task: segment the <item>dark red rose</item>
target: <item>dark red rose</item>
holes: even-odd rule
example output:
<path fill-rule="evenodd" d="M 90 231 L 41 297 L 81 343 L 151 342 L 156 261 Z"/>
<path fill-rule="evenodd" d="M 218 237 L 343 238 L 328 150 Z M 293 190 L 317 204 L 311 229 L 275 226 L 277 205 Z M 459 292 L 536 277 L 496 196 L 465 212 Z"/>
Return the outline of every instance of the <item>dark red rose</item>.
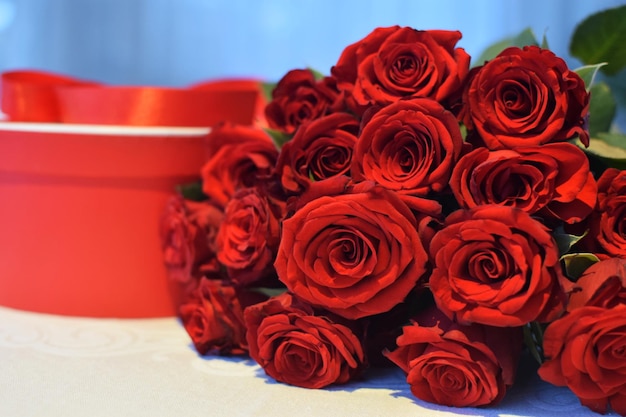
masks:
<path fill-rule="evenodd" d="M 332 75 L 336 78 L 338 87 L 352 97 L 358 106 L 377 104 L 385 105 L 407 97 L 429 97 L 442 103 L 460 89 L 469 71 L 470 56 L 461 48 L 455 48 L 456 43 L 461 39 L 461 33 L 457 31 L 434 30 L 422 31 L 407 27 L 394 26 L 385 28 L 378 28 L 361 40 L 345 48 L 338 61 L 331 71 Z"/>
<path fill-rule="evenodd" d="M 293 216 L 283 221 L 282 235 L 275 266 L 279 278 L 291 292 L 306 301 L 349 319 L 355 319 L 388 311 L 403 300 L 427 271 L 428 258 L 417 229 L 419 221 L 409 207 L 395 193 L 370 183 L 349 184 L 336 177 L 313 184 L 304 198 L 308 201 L 298 208 Z M 423 217 L 430 216 L 434 202 L 416 198 L 417 203 L 421 203 L 424 211 Z M 326 190 L 329 194 L 337 191 L 337 186 L 343 186 L 341 194 L 323 195 Z M 319 193 L 319 197 L 309 199 Z"/>
<path fill-rule="evenodd" d="M 265 108 L 265 114 L 269 127 L 290 134 L 295 133 L 299 126 L 327 114 L 341 109 L 342 105 L 341 96 L 336 86 L 335 80 L 329 76 L 317 81 L 314 73 L 308 69 L 296 69 L 290 71 L 282 77 L 272 92 L 272 99 Z"/>
<path fill-rule="evenodd" d="M 402 334 L 397 340 L 398 347 L 392 352 L 387 352 L 386 356 L 406 372 L 411 391 L 416 397 L 427 402 L 456 407 L 477 407 L 497 404 L 513 384 L 522 345 L 522 328 L 500 328 L 475 324 L 467 327 L 453 322 L 435 309 L 430 309 L 420 314 L 412 324 L 404 327 Z"/>
<path fill-rule="evenodd" d="M 270 137 L 260 128 L 248 126 L 243 126 L 226 123 L 213 128 L 207 138 L 209 159 L 202 168 L 203 192 L 214 202 L 224 207 L 237 189 L 252 187 L 267 180 L 275 165 L 278 156 L 278 152 Z"/>
<path fill-rule="evenodd" d="M 250 305 L 263 301 L 267 298 L 259 294 L 237 290 L 232 286 L 217 280 L 202 278 L 198 286 L 190 295 L 189 299 L 179 307 L 179 314 L 185 329 L 191 338 L 196 350 L 202 355 L 215 351 L 220 354 L 245 354 L 248 350 L 245 334 L 246 330 L 243 318 L 243 309 Z"/>
<path fill-rule="evenodd" d="M 226 207 L 224 219 L 220 226 L 217 236 L 217 259 L 226 267 L 230 278 L 239 285 L 248 285 L 261 280 L 271 275 L 275 275 L 273 265 L 279 240 L 279 220 L 281 216 L 280 209 L 273 206 L 268 198 L 256 188 L 245 188 L 237 191 Z"/>
<path fill-rule="evenodd" d="M 515 47 L 506 48 L 496 58 L 473 70 L 463 96 L 464 107 L 463 120 L 470 131 L 475 131 L 489 149 L 510 149 L 522 146 L 536 146 L 552 142 L 567 140 L 578 135 L 582 143 L 589 146 L 589 135 L 586 129 L 588 115 L 589 97 L 582 79 L 574 72 L 569 70 L 565 61 L 558 57 L 551 51 L 534 46 L 527 46 L 522 49 Z"/>
<path fill-rule="evenodd" d="M 551 323 L 545 331 L 543 339 L 543 352 L 547 359 L 538 370 L 539 376 L 544 380 L 554 385 L 569 387 L 579 399 L 581 404 L 599 413 L 605 414 L 610 406 L 618 415 L 626 416 L 626 305 L 621 304 L 610 308 L 587 306 L 576 309 Z"/>
<path fill-rule="evenodd" d="M 434 269 L 429 282 L 438 307 L 450 317 L 464 324 L 475 323 L 497 326 L 520 326 L 533 321 L 548 322 L 557 317 L 564 309 L 565 293 L 561 285 L 565 280 L 560 266 L 558 248 L 548 229 L 541 223 L 522 210 L 507 206 L 487 205 L 467 210 L 459 210 L 447 216 L 443 229 L 437 232 L 431 241 L 430 254 L 434 263 Z"/>
<path fill-rule="evenodd" d="M 307 388 L 322 388 L 332 384 L 344 384 L 360 373 L 364 366 L 365 359 L 360 340 L 350 327 L 335 321 L 325 315 L 316 315 L 312 307 L 299 301 L 288 292 L 247 308 L 244 313 L 250 356 L 263 368 L 267 375 L 280 382 Z"/>
<path fill-rule="evenodd" d="M 220 269 L 216 256 L 216 249 L 215 242 L 217 231 L 223 217 L 223 211 L 208 201 L 198 202 L 184 199 L 181 195 L 173 195 L 168 202 L 160 226 L 160 233 L 165 264 L 168 270 L 168 276 L 174 282 L 184 287 L 194 286 L 201 275 L 218 273 Z"/>
<path fill-rule="evenodd" d="M 596 209 L 592 215 L 590 220 L 591 226 L 588 237 L 596 242 L 595 246 L 599 245 L 599 249 L 609 255 L 626 258 L 626 170 L 620 170 L 613 168 L 609 168 L 602 174 L 598 180 L 598 201 Z"/>
<path fill-rule="evenodd" d="M 490 151 L 485 148 L 478 148 L 463 156 L 454 168 L 450 181 L 450 186 L 460 207 L 469 208 L 486 204 L 493 204 L 516 207 L 530 214 L 536 214 L 546 219 L 557 219 L 570 223 L 579 222 L 589 215 L 595 205 L 597 193 L 597 185 L 590 171 L 587 157 L 581 149 L 571 143 L 553 143 L 534 147 L 519 147 L 512 150 L 500 150 Z"/>
<path fill-rule="evenodd" d="M 355 181 L 370 180 L 403 194 L 423 196 L 431 191 L 440 192 L 447 186 L 453 168 L 460 156 L 463 146 L 463 139 L 456 118 L 435 101 L 428 99 L 400 100 L 383 108 L 370 117 L 364 125 L 355 147 L 351 172 Z"/>
<path fill-rule="evenodd" d="M 311 182 L 325 179 L 335 176 L 348 174 L 350 167 L 354 146 L 359 129 L 359 121 L 353 116 L 347 113 L 333 113 L 301 126 L 292 139 L 283 145 L 277 162 L 276 171 L 284 190 L 291 194 L 299 194 L 309 186 Z"/>
<path fill-rule="evenodd" d="M 583 275 L 576 281 L 575 286 L 576 290 L 571 294 L 568 302 L 567 309 L 569 311 L 585 306 L 594 306 L 610 308 L 617 304 L 626 304 L 626 259 L 620 258 L 608 258 L 600 261 L 592 265 L 584 271 Z"/>

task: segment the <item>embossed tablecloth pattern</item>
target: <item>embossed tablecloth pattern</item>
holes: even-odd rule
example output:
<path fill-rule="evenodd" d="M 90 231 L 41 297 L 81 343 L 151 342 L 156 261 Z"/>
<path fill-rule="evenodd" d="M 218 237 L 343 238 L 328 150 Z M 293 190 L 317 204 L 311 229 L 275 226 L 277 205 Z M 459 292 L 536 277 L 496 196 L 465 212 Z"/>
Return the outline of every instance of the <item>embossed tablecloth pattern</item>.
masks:
<path fill-rule="evenodd" d="M 234 416 L 373 416 L 452 416 L 457 415 L 480 416 L 598 416 L 579 405 L 578 400 L 566 389 L 549 386 L 537 379 L 533 362 L 524 362 L 520 368 L 519 382 L 498 407 L 486 409 L 453 409 L 420 402 L 411 395 L 402 373 L 395 369 L 383 371 L 370 372 L 365 380 L 325 390 L 308 390 L 275 383 L 252 361 L 239 358 L 200 357 L 195 353 L 183 328 L 176 318 L 129 320 L 76 318 L 31 313 L 0 307 L 0 416 L 151 416 Z"/>

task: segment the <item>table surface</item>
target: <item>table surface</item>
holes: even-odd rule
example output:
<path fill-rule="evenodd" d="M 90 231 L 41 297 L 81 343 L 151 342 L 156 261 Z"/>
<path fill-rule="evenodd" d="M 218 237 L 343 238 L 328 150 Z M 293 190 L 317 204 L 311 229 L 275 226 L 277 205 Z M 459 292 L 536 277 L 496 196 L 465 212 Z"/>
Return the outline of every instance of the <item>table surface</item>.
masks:
<path fill-rule="evenodd" d="M 437 406 L 419 401 L 412 396 L 400 369 L 369 371 L 365 380 L 323 390 L 310 390 L 277 383 L 267 377 L 259 366 L 249 359 L 198 356 L 181 324 L 176 318 L 140 319 L 101 319 L 58 316 L 21 311 L 0 306 L 0 416 L 91 416 L 151 416 L 219 417 L 256 416 L 353 416 L 365 417 L 396 416 L 544 416 L 557 417 L 599 416 L 581 406 L 570 390 L 551 386 L 539 380 L 532 363 L 521 365 L 517 384 L 499 406 L 485 409 L 459 409 Z"/>

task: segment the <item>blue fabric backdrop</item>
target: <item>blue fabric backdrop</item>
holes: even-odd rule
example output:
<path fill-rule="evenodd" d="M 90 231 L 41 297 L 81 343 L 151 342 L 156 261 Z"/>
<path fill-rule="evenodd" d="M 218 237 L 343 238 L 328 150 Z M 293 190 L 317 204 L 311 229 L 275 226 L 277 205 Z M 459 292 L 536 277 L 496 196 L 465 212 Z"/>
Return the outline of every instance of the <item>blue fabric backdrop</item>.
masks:
<path fill-rule="evenodd" d="M 422 29 L 459 29 L 464 34 L 460 44 L 475 58 L 492 42 L 517 33 L 530 26 L 540 39 L 545 33 L 553 50 L 574 66 L 578 64 L 568 56 L 568 41 L 576 24 L 592 12 L 624 4 L 624 0 L 351 0 L 8 0 L 0 0 L 0 70 L 29 67 L 49 70 L 116 84 L 174 85 L 179 86 L 215 77 L 250 76 L 276 80 L 291 68 L 310 66 L 327 73 L 345 46 L 363 37 L 377 26 L 404 25 Z"/>

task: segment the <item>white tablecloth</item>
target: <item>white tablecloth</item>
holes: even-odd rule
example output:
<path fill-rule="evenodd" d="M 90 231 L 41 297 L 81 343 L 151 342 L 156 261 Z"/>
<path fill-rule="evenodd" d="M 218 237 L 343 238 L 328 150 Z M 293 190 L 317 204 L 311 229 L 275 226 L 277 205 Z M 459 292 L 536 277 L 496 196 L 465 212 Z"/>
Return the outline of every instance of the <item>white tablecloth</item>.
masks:
<path fill-rule="evenodd" d="M 268 378 L 254 362 L 242 358 L 199 357 L 177 318 L 119 320 L 66 317 L 33 313 L 0 307 L 0 417 L 41 416 L 73 416 L 192 417 L 283 416 L 287 417 L 330 416 L 380 417 L 385 416 L 534 416 L 566 417 L 598 415 L 580 406 L 577 399 L 566 389 L 549 386 L 538 379 L 531 361 L 521 366 L 518 384 L 499 406 L 486 409 L 455 409 L 423 403 L 412 396 L 401 372 L 395 369 L 370 373 L 364 381 L 325 390 L 310 390 L 279 384 Z"/>

